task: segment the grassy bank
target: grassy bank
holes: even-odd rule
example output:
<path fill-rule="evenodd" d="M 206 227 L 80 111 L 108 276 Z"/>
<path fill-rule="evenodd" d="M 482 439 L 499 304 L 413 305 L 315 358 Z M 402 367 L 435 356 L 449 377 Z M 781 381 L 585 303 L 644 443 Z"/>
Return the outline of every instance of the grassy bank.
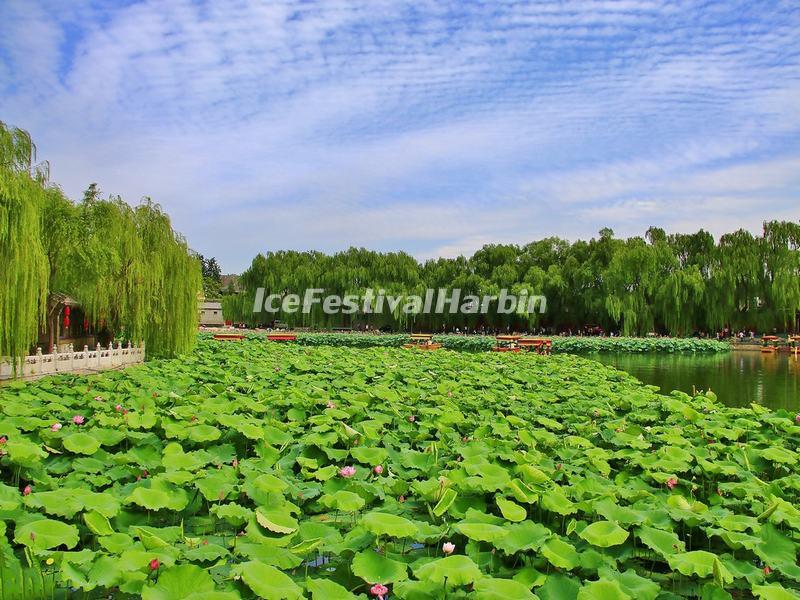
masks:
<path fill-rule="evenodd" d="M 625 373 L 576 356 L 545 357 L 461 352 L 414 353 L 390 348 L 353 349 L 274 344 L 253 340 L 238 343 L 203 341 L 192 356 L 89 377 L 56 377 L 0 389 L 0 494 L 2 583 L 17 592 L 23 574 L 34 595 L 49 595 L 54 587 L 153 598 L 184 598 L 190 592 L 216 593 L 215 598 L 351 598 L 381 583 L 394 598 L 547 598 L 642 598 L 751 596 L 778 598 L 800 580 L 796 557 L 800 528 L 798 447 L 800 431 L 793 414 L 761 408 L 728 409 L 709 396 L 660 395 Z"/>

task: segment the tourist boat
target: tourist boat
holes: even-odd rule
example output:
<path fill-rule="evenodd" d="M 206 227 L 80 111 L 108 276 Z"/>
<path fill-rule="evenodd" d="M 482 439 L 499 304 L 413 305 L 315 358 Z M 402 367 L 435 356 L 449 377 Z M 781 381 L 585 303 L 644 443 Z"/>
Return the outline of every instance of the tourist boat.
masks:
<path fill-rule="evenodd" d="M 403 348 L 410 349 L 431 351 L 440 349 L 443 344 L 432 342 L 432 334 L 411 334 L 410 338 L 410 342 L 403 345 Z"/>
<path fill-rule="evenodd" d="M 521 349 L 518 343 L 522 336 L 518 335 L 500 335 L 496 337 L 496 345 L 492 350 L 496 352 L 519 352 Z"/>
<path fill-rule="evenodd" d="M 796 357 L 800 356 L 800 335 L 795 335 L 788 338 L 789 345 L 787 350 Z"/>
<path fill-rule="evenodd" d="M 770 335 L 766 335 L 762 337 L 762 345 L 760 349 L 762 353 L 776 353 L 778 350 L 779 339 L 781 339 L 776 336 Z"/>
<path fill-rule="evenodd" d="M 522 338 L 517 341 L 517 344 L 520 348 L 536 354 L 545 355 L 551 354 L 552 348 L 552 340 L 544 338 Z"/>

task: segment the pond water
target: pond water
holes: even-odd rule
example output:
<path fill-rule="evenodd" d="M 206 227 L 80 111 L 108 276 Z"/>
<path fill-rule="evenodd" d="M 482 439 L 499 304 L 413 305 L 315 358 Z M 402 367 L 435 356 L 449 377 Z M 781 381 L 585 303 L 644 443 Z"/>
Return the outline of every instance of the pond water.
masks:
<path fill-rule="evenodd" d="M 713 389 L 719 400 L 730 406 L 748 406 L 752 401 L 774 409 L 781 408 L 800 412 L 800 360 L 789 354 L 763 354 L 759 352 L 732 352 L 716 354 L 591 354 L 587 356 L 602 363 L 614 366 L 628 372 L 647 384 L 658 386 L 665 394 L 674 389 L 690 393 L 694 387 L 699 390 Z"/>

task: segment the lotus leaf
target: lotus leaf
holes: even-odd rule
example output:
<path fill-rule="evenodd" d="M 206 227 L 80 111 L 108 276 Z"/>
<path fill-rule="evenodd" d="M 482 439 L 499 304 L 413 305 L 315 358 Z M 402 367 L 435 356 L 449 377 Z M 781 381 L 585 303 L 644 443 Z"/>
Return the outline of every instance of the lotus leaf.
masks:
<path fill-rule="evenodd" d="M 579 534 L 579 536 L 594 546 L 606 548 L 624 543 L 628 537 L 629 533 L 611 521 L 597 521 L 584 528 Z"/>
<path fill-rule="evenodd" d="M 244 582 L 259 596 L 268 600 L 292 600 L 302 597 L 303 591 L 290 577 L 274 567 L 257 561 L 250 561 L 241 564 L 238 569 Z"/>
<path fill-rule="evenodd" d="M 403 580 L 407 578 L 407 567 L 404 563 L 390 559 L 378 553 L 373 550 L 369 549 L 355 555 L 351 564 L 351 569 L 353 573 L 368 583 L 380 582 L 389 583 Z"/>
<path fill-rule="evenodd" d="M 478 567 L 469 557 L 461 555 L 453 555 L 428 562 L 417 568 L 414 573 L 418 579 L 425 581 L 425 580 L 441 584 L 446 582 L 447 584 L 457 586 L 472 583 L 483 577 Z"/>

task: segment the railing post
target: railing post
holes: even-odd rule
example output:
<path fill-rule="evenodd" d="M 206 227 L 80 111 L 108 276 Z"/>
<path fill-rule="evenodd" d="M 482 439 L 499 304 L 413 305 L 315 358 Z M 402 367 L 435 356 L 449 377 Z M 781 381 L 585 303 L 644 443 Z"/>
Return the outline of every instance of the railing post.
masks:
<path fill-rule="evenodd" d="M 83 368 L 88 368 L 89 366 L 89 352 L 88 345 L 84 345 L 83 352 Z"/>
<path fill-rule="evenodd" d="M 36 353 L 36 359 L 34 365 L 34 374 L 41 374 L 42 370 L 42 364 L 43 360 L 42 353 L 42 348 L 37 346 Z"/>
<path fill-rule="evenodd" d="M 100 343 L 97 343 L 96 348 L 96 354 L 97 368 L 99 371 L 101 364 L 101 352 L 102 352 Z"/>
<path fill-rule="evenodd" d="M 69 358 L 69 369 L 70 371 L 74 371 L 74 361 L 75 357 L 74 348 L 72 343 L 71 342 L 68 346 Z"/>

